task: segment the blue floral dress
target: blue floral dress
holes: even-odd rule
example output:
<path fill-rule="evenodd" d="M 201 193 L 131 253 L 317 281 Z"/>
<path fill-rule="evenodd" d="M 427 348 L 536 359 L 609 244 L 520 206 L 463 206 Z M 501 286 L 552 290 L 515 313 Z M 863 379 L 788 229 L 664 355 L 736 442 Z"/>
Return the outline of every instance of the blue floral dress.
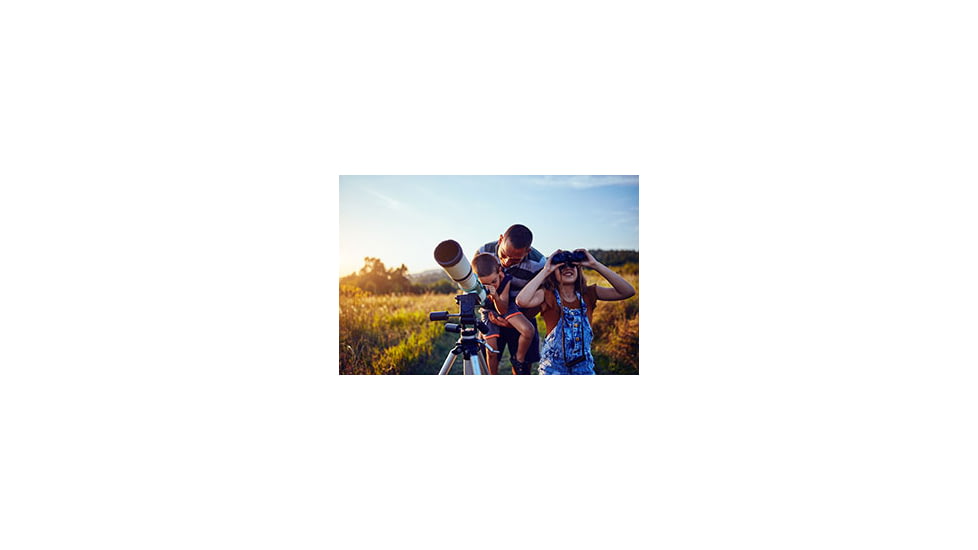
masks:
<path fill-rule="evenodd" d="M 594 375 L 594 360 L 591 350 L 593 334 L 587 315 L 587 306 L 580 293 L 576 293 L 580 308 L 570 308 L 563 306 L 558 290 L 554 289 L 557 307 L 561 312 L 558 323 L 545 339 L 538 370 L 539 374 L 554 375 Z"/>

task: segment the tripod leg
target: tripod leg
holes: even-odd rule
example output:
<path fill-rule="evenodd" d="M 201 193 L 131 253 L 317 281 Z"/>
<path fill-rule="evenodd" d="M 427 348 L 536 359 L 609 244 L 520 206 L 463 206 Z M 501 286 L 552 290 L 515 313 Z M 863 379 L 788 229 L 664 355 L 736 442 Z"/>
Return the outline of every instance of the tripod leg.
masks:
<path fill-rule="evenodd" d="M 473 372 L 467 373 L 468 374 L 474 374 L 479 375 L 488 374 L 483 365 L 479 354 L 473 354 L 468 362 L 469 370 Z"/>
<path fill-rule="evenodd" d="M 440 371 L 439 370 L 439 375 L 445 375 L 449 373 L 452 366 L 458 355 L 450 351 Z"/>
<path fill-rule="evenodd" d="M 490 361 L 489 357 L 491 352 L 487 349 L 482 349 L 479 354 L 479 358 L 483 363 L 487 375 L 488 374 L 493 374 L 491 367 Z"/>

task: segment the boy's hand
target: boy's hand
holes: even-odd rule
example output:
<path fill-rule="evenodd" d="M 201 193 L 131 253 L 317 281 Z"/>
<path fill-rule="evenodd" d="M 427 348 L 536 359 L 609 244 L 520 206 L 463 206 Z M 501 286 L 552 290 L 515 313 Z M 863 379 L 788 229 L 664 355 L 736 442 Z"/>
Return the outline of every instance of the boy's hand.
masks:
<path fill-rule="evenodd" d="M 484 287 L 490 296 L 494 298 L 498 297 L 498 294 L 495 286 L 491 285 L 483 284 Z"/>
<path fill-rule="evenodd" d="M 510 325 L 508 321 L 504 317 L 500 316 L 494 312 L 490 311 L 487 314 L 490 322 L 502 327 L 509 327 Z"/>

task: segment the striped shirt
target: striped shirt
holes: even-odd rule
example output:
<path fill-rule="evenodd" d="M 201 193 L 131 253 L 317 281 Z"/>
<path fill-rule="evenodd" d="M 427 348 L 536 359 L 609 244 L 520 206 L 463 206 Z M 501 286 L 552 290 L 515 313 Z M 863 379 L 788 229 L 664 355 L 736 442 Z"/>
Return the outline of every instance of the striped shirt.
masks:
<path fill-rule="evenodd" d="M 520 263 L 510 267 L 503 267 L 503 270 L 506 275 L 512 277 L 512 282 L 510 286 L 510 297 L 511 303 L 515 303 L 515 297 L 532 278 L 543 268 L 546 263 L 546 257 L 536 249 L 531 247 L 530 252 Z M 497 248 L 498 242 L 494 241 L 486 244 L 479 248 L 476 253 L 487 253 L 494 254 L 499 259 Z"/>

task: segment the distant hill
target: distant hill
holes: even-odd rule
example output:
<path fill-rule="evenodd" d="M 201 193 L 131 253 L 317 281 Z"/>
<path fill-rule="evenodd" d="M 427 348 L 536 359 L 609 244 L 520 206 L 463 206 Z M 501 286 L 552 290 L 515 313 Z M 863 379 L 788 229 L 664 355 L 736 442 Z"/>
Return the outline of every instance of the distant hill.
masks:
<path fill-rule="evenodd" d="M 416 284 L 427 285 L 443 280 L 451 281 L 446 272 L 441 269 L 432 269 L 417 273 L 413 273 L 405 275 L 411 282 Z"/>
<path fill-rule="evenodd" d="M 589 251 L 596 260 L 607 266 L 616 266 L 628 263 L 639 263 L 639 252 L 635 250 L 611 250 L 595 249 Z"/>

